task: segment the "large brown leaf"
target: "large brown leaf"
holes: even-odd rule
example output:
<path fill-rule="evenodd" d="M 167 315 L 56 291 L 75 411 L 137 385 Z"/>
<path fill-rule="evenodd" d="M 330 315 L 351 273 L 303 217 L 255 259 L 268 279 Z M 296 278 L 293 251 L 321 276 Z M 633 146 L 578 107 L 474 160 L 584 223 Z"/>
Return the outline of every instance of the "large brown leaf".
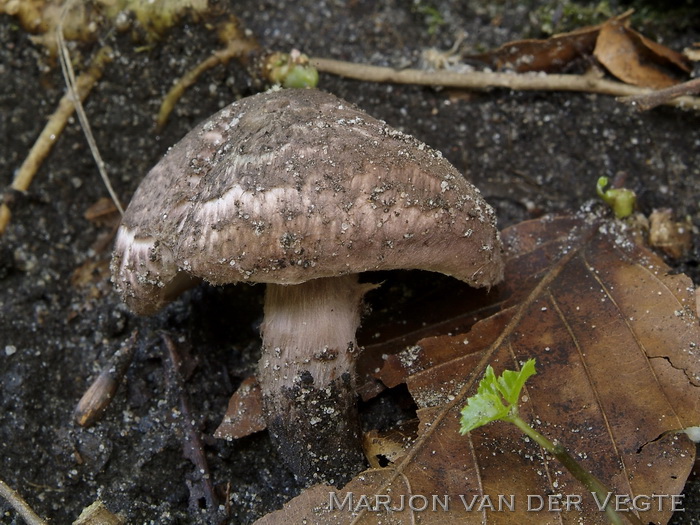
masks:
<path fill-rule="evenodd" d="M 699 331 L 693 286 L 685 275 L 671 275 L 659 257 L 631 242 L 618 225 L 586 216 L 525 222 L 503 233 L 510 257 L 501 295 L 510 295 L 501 312 L 477 323 L 467 334 L 429 338 L 403 353 L 389 358 L 379 377 L 390 385 L 405 381 L 418 405 L 419 436 L 390 467 L 363 472 L 341 490 L 318 485 L 256 523 L 374 524 L 443 523 L 606 523 L 592 496 L 559 464 L 507 423 L 493 423 L 462 437 L 459 433 L 459 412 L 489 363 L 497 370 L 517 368 L 526 358 L 537 358 L 538 373 L 526 386 L 520 414 L 544 434 L 561 443 L 619 496 L 639 497 L 637 504 L 651 503 L 650 509 L 640 514 L 643 522 L 666 523 L 672 513 L 670 495 L 680 493 L 694 461 L 694 445 L 683 435 L 672 431 L 700 424 L 700 390 Z M 548 496 L 564 511 L 567 498 L 571 505 L 567 512 L 549 511 Z M 545 511 L 532 512 L 543 501 Z"/>

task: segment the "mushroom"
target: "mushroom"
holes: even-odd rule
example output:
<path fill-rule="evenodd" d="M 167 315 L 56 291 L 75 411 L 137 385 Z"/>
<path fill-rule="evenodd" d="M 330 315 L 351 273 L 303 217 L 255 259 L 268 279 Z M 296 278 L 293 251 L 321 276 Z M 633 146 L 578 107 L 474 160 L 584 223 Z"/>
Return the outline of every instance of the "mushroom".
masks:
<path fill-rule="evenodd" d="M 130 309 L 139 314 L 152 314 L 200 279 L 216 285 L 240 282 L 267 283 L 262 330 L 262 352 L 258 372 L 267 427 L 283 458 L 301 481 L 343 481 L 363 465 L 356 403 L 354 366 L 358 353 L 355 337 L 364 293 L 375 285 L 359 283 L 358 274 L 369 270 L 422 269 L 449 275 L 477 287 L 489 287 L 503 278 L 502 248 L 493 211 L 480 194 L 441 154 L 408 135 L 394 129 L 335 96 L 318 90 L 277 90 L 245 98 L 226 107 L 188 133 L 145 177 L 132 199 L 118 231 L 112 265 L 113 282 Z"/>

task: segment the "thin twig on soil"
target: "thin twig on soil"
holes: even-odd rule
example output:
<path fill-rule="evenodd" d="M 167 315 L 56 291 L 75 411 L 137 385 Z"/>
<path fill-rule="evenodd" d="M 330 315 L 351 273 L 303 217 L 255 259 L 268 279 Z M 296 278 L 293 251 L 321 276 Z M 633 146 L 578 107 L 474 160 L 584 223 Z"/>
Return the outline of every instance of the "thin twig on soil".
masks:
<path fill-rule="evenodd" d="M 413 69 L 402 69 L 353 63 L 344 61 L 314 57 L 309 59 L 318 71 L 369 82 L 408 84 L 480 90 L 503 88 L 517 90 L 572 91 L 595 93 L 617 96 L 645 95 L 651 93 L 650 89 L 587 75 L 528 73 L 524 74 L 510 73 L 482 72 L 476 71 L 463 73 L 450 71 L 433 71 Z M 680 108 L 700 110 L 700 98 L 684 96 L 663 102 Z"/>
<path fill-rule="evenodd" d="M 19 495 L 19 493 L 6 484 L 4 481 L 0 480 L 0 496 L 10 503 L 20 516 L 26 521 L 28 525 L 48 525 L 48 522 L 36 514 L 26 501 Z"/>
<path fill-rule="evenodd" d="M 626 97 L 619 99 L 623 102 L 634 106 L 641 111 L 649 110 L 662 104 L 666 104 L 671 100 L 675 99 L 681 96 L 700 94 L 700 77 L 692 80 L 663 89 L 644 94 Z"/>
<path fill-rule="evenodd" d="M 202 74 L 220 64 L 226 64 L 229 60 L 239 57 L 253 49 L 250 46 L 249 42 L 237 40 L 229 44 L 226 48 L 216 51 L 209 57 L 189 71 L 183 76 L 173 86 L 165 96 L 161 105 L 157 119 L 157 129 L 161 130 L 165 125 L 169 116 L 177 102 L 182 96 L 188 87 L 194 84 Z"/>
<path fill-rule="evenodd" d="M 163 99 L 159 112 L 156 125 L 158 130 L 164 127 L 171 112 L 188 87 L 194 84 L 203 73 L 221 64 L 225 64 L 234 59 L 238 59 L 245 63 L 245 57 L 251 52 L 260 49 L 259 45 L 255 39 L 247 35 L 241 29 L 237 19 L 233 18 L 218 30 L 220 38 L 226 41 L 226 46 L 222 49 L 215 51 L 206 59 L 187 72 L 176 82 Z"/>
<path fill-rule="evenodd" d="M 438 71 L 414 69 L 396 69 L 388 67 L 368 65 L 317 57 L 309 59 L 310 64 L 316 67 L 318 71 L 367 82 L 422 85 L 477 90 L 485 90 L 500 88 L 516 90 L 571 91 L 594 93 L 625 97 L 650 97 L 657 93 L 650 89 L 588 75 L 529 73 L 502 73 L 474 71 L 470 72 Z M 253 40 L 232 40 L 226 48 L 217 51 L 179 79 L 164 98 L 159 113 L 157 125 L 161 130 L 173 108 L 186 89 L 196 82 L 200 75 L 217 65 L 225 63 L 234 58 L 241 59 L 249 52 L 259 48 Z M 665 104 L 687 109 L 700 110 L 700 98 L 689 96 L 679 96 L 687 93 L 679 92 L 660 100 L 657 104 Z"/>
<path fill-rule="evenodd" d="M 69 89 L 61 99 L 56 110 L 51 116 L 17 173 L 10 187 L 11 189 L 22 192 L 27 191 L 36 173 L 44 160 L 50 152 L 57 138 L 65 127 L 69 118 L 73 113 L 75 107 L 73 91 Z M 103 47 L 98 52 L 88 69 L 75 79 L 75 91 L 77 95 L 77 99 L 84 100 L 90 92 L 101 76 L 105 66 L 111 59 L 111 48 Z M 0 206 L 0 235 L 3 234 L 11 218 L 11 212 L 7 204 L 3 203 Z"/>
<path fill-rule="evenodd" d="M 219 505 L 219 499 L 215 491 L 204 449 L 200 434 L 195 425 L 196 420 L 193 416 L 188 397 L 186 393 L 182 371 L 183 359 L 177 347 L 168 334 L 164 333 L 161 336 L 169 353 L 171 360 L 175 385 L 179 394 L 180 408 L 182 415 L 181 420 L 183 425 L 184 437 L 183 450 L 184 454 L 194 465 L 199 476 L 198 481 L 190 486 L 190 505 L 194 508 L 198 507 L 197 499 L 203 495 L 210 509 L 216 509 Z"/>

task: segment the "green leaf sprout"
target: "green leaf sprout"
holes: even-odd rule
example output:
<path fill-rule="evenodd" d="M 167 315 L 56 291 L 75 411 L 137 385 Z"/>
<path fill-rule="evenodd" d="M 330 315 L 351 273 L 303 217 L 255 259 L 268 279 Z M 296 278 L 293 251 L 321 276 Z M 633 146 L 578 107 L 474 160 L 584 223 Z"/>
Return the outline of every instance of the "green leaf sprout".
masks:
<path fill-rule="evenodd" d="M 460 432 L 463 435 L 490 422 L 498 420 L 512 421 L 513 418 L 518 416 L 517 404 L 522 389 L 527 379 L 536 373 L 535 366 L 535 359 L 529 359 L 518 372 L 507 370 L 500 377 L 496 377 L 494 370 L 490 365 L 487 367 L 485 375 L 479 385 L 477 395 L 469 398 L 466 405 L 461 412 L 462 416 Z"/>
<path fill-rule="evenodd" d="M 467 405 L 461 410 L 460 433 L 463 435 L 489 423 L 500 420 L 512 423 L 549 453 L 554 456 L 566 467 L 569 472 L 589 490 L 596 493 L 600 501 L 604 501 L 610 490 L 591 473 L 585 470 L 561 444 L 556 444 L 533 428 L 518 415 L 518 404 L 522 389 L 529 378 L 536 374 L 535 359 L 528 359 L 518 371 L 507 370 L 497 377 L 492 367 L 488 366 L 484 376 L 478 386 L 477 394 L 467 399 Z M 609 502 L 604 509 L 611 523 L 621 525 L 622 519 Z M 629 521 L 638 525 L 643 524 L 632 512 L 624 515 Z"/>
<path fill-rule="evenodd" d="M 273 84 L 279 84 L 286 88 L 300 88 L 315 87 L 318 83 L 319 78 L 317 69 L 310 64 L 308 56 L 299 52 L 298 50 L 293 50 L 289 53 L 274 53 L 268 58 L 269 68 L 268 77 Z"/>
<path fill-rule="evenodd" d="M 636 202 L 636 195 L 633 190 L 622 188 L 612 188 L 605 190 L 605 187 L 608 186 L 609 181 L 607 177 L 602 176 L 598 179 L 596 188 L 598 196 L 612 209 L 616 217 L 620 219 L 627 217 L 633 213 Z"/>

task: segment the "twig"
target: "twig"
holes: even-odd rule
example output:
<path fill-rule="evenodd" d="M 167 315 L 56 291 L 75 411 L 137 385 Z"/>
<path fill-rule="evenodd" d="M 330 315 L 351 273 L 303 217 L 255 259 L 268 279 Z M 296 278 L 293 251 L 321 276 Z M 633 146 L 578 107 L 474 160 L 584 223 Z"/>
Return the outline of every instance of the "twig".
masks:
<path fill-rule="evenodd" d="M 671 100 L 680 96 L 689 95 L 694 95 L 700 93 L 700 77 L 692 80 L 663 89 L 644 94 L 626 97 L 619 99 L 623 102 L 634 106 L 641 111 L 649 110 L 659 105 L 668 103 Z"/>
<path fill-rule="evenodd" d="M 186 73 L 176 82 L 163 99 L 157 119 L 157 129 L 162 129 L 166 123 L 169 116 L 177 102 L 182 96 L 187 88 L 194 84 L 203 73 L 221 64 L 225 64 L 232 59 L 241 58 L 253 51 L 259 49 L 259 45 L 255 39 L 247 35 L 241 29 L 237 20 L 234 18 L 222 25 L 218 32 L 221 39 L 226 41 L 225 47 L 212 53 L 209 57 Z"/>
<path fill-rule="evenodd" d="M 195 422 L 185 388 L 183 375 L 181 370 L 183 366 L 182 358 L 174 342 L 167 334 L 163 333 L 162 338 L 169 353 L 174 373 L 174 381 L 179 394 L 180 408 L 182 415 L 181 419 L 185 436 L 183 446 L 184 455 L 194 464 L 199 480 L 195 487 L 190 486 L 190 505 L 197 509 L 199 496 L 203 494 L 209 508 L 215 511 L 220 503 L 215 491 L 199 431 L 195 428 Z"/>
<path fill-rule="evenodd" d="M 161 105 L 157 119 L 157 129 L 162 129 L 166 123 L 169 116 L 173 108 L 177 102 L 182 96 L 186 89 L 195 83 L 200 76 L 208 70 L 225 63 L 234 58 L 239 57 L 251 49 L 246 41 L 234 41 L 224 48 L 215 52 L 202 62 L 186 73 L 179 80 L 169 91 L 166 95 Z"/>
<path fill-rule="evenodd" d="M 101 76 L 105 65 L 111 60 L 111 48 L 103 47 L 98 52 L 87 71 L 78 76 L 74 84 L 76 97 L 70 89 L 61 99 L 56 110 L 51 116 L 17 173 L 10 187 L 11 189 L 22 192 L 27 191 L 38 169 L 51 150 L 57 138 L 61 133 L 75 108 L 74 100 L 84 100 Z M 7 204 L 3 203 L 0 206 L 0 235 L 3 234 L 11 217 L 11 212 Z"/>
<path fill-rule="evenodd" d="M 10 503 L 20 516 L 26 521 L 28 525 L 48 525 L 48 522 L 36 514 L 32 508 L 28 504 L 19 494 L 19 493 L 6 484 L 4 481 L 0 480 L 0 496 Z"/>
<path fill-rule="evenodd" d="M 314 57 L 309 60 L 319 71 L 364 81 L 435 86 L 481 90 L 496 88 L 504 88 L 516 90 L 572 91 L 596 93 L 617 96 L 625 96 L 644 95 L 650 93 L 650 89 L 585 75 L 529 73 L 525 74 L 482 72 L 477 71 L 464 73 L 449 71 L 431 71 L 412 69 L 396 69 L 385 67 L 360 64 L 330 59 Z M 700 110 L 700 98 L 685 96 L 664 102 L 667 104 L 684 108 Z"/>

